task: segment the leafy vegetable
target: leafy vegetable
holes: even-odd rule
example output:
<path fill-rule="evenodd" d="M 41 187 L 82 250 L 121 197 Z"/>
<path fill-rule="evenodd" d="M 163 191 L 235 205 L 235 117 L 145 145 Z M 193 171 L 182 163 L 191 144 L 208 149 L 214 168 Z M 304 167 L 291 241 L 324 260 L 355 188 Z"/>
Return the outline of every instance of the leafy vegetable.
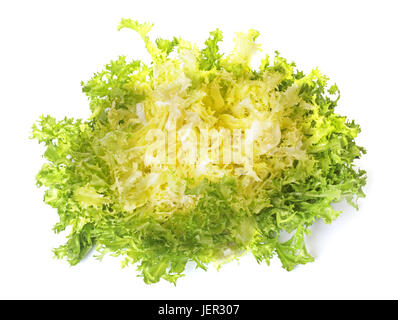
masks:
<path fill-rule="evenodd" d="M 148 35 L 153 25 L 123 18 L 118 29 L 131 28 L 141 36 L 153 61 L 151 66 L 122 56 L 106 65 L 104 69 L 82 85 L 84 93 L 89 97 L 92 114 L 89 120 L 73 119 L 56 120 L 49 116 L 42 117 L 33 127 L 32 136 L 47 147 L 44 155 L 47 160 L 37 176 L 37 185 L 46 187 L 44 201 L 58 210 L 60 219 L 54 228 L 57 233 L 71 227 L 66 244 L 54 250 L 57 257 L 66 259 L 74 266 L 95 246 L 100 258 L 107 253 L 126 257 L 122 265 L 136 264 L 146 283 L 157 282 L 162 278 L 175 283 L 190 260 L 204 270 L 210 262 L 220 265 L 250 251 L 259 262 L 265 261 L 269 264 L 272 257 L 277 255 L 285 269 L 291 270 L 298 264 L 304 264 L 314 260 L 305 248 L 304 237 L 310 225 L 320 219 L 329 224 L 340 215 L 331 205 L 344 199 L 354 206 L 358 197 L 362 197 L 367 174 L 353 164 L 366 151 L 353 142 L 360 131 L 359 126 L 334 112 L 340 93 L 336 85 L 327 86 L 328 79 L 316 69 L 306 75 L 277 53 L 273 60 L 267 54 L 259 69 L 254 71 L 250 65 L 252 56 L 260 50 L 260 45 L 255 42 L 260 33 L 254 30 L 236 35 L 234 50 L 227 55 L 220 53 L 218 43 L 223 39 L 221 30 L 212 31 L 202 50 L 180 38 L 151 40 Z M 280 239 L 283 232 L 292 233 L 291 239 L 283 243 Z"/>

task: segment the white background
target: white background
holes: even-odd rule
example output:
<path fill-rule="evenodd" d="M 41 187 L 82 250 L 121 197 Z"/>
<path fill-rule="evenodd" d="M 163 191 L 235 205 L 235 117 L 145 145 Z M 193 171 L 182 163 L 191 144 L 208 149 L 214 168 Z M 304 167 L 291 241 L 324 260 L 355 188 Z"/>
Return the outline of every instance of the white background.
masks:
<path fill-rule="evenodd" d="M 2 1 L 0 5 L 0 120 L 1 153 L 0 164 L 0 298 L 43 298 L 176 299 L 326 299 L 398 298 L 398 239 L 397 180 L 398 76 L 397 18 L 398 6 L 396 1 L 214 1 L 98 1 Z M 201 44 L 208 36 L 208 32 L 218 27 L 224 31 L 226 48 L 231 46 L 234 31 L 260 30 L 264 54 L 279 50 L 282 56 L 295 61 L 299 68 L 307 72 L 316 66 L 340 86 L 342 95 L 338 111 L 361 124 L 363 131 L 357 142 L 367 148 L 368 153 L 358 164 L 368 171 L 367 198 L 360 200 L 360 211 L 344 207 L 345 211 L 332 225 L 317 224 L 312 227 L 313 234 L 307 240 L 309 250 L 316 258 L 314 263 L 298 267 L 290 273 L 282 269 L 278 260 L 274 259 L 269 267 L 257 264 L 251 255 L 226 265 L 218 272 L 211 267 L 209 271 L 189 270 L 186 277 L 180 279 L 177 288 L 166 282 L 146 286 L 136 275 L 134 268 L 121 269 L 117 258 L 108 257 L 102 263 L 90 257 L 72 268 L 64 261 L 54 260 L 50 249 L 64 243 L 64 235 L 53 235 L 51 228 L 57 221 L 56 211 L 42 202 L 43 191 L 35 187 L 34 177 L 43 163 L 41 156 L 43 148 L 28 138 L 32 124 L 41 114 L 50 114 L 56 117 L 87 117 L 89 113 L 87 99 L 81 92 L 80 81 L 85 80 L 111 60 L 122 54 L 137 58 L 147 57 L 142 43 L 135 33 L 129 30 L 115 31 L 121 16 L 156 23 L 151 36 L 164 38 L 179 36 Z"/>

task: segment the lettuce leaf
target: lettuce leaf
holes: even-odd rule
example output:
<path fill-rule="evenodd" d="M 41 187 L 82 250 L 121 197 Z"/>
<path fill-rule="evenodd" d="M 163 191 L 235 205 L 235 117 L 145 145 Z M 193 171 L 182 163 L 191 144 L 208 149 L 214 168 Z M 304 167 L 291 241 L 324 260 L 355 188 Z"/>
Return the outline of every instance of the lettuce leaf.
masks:
<path fill-rule="evenodd" d="M 355 162 L 367 151 L 355 143 L 360 127 L 334 111 L 341 93 L 336 85 L 329 86 L 327 78 L 316 68 L 306 75 L 277 52 L 273 60 L 266 54 L 258 70 L 253 70 L 250 59 L 261 50 L 256 40 L 260 34 L 254 30 L 236 34 L 233 52 L 226 54 L 220 52 L 219 43 L 223 38 L 221 30 L 213 31 L 202 49 L 181 38 L 151 40 L 149 36 L 152 24 L 122 18 L 118 29 L 128 28 L 137 31 L 154 62 L 149 65 L 121 56 L 81 85 L 89 100 L 92 114 L 88 120 L 66 118 L 59 121 L 50 116 L 44 116 L 33 126 L 32 137 L 45 145 L 45 163 L 37 176 L 37 186 L 45 186 L 44 202 L 57 209 L 59 220 L 53 230 L 58 233 L 70 226 L 67 243 L 54 250 L 55 255 L 75 265 L 95 247 L 99 259 L 108 254 L 124 257 L 123 266 L 134 264 L 147 284 L 164 279 L 173 283 L 184 274 L 186 264 L 193 261 L 198 268 L 206 269 L 212 262 L 216 267 L 249 252 L 260 262 L 270 263 L 272 257 L 277 256 L 286 270 L 314 260 L 305 247 L 305 237 L 311 225 L 319 219 L 329 224 L 342 213 L 333 209 L 332 204 L 344 200 L 357 208 L 357 199 L 365 196 L 362 189 L 366 182 L 366 172 L 357 168 Z M 281 235 L 286 232 L 293 234 L 288 241 L 282 242 Z M 230 152 L 223 146 L 234 145 Z"/>

